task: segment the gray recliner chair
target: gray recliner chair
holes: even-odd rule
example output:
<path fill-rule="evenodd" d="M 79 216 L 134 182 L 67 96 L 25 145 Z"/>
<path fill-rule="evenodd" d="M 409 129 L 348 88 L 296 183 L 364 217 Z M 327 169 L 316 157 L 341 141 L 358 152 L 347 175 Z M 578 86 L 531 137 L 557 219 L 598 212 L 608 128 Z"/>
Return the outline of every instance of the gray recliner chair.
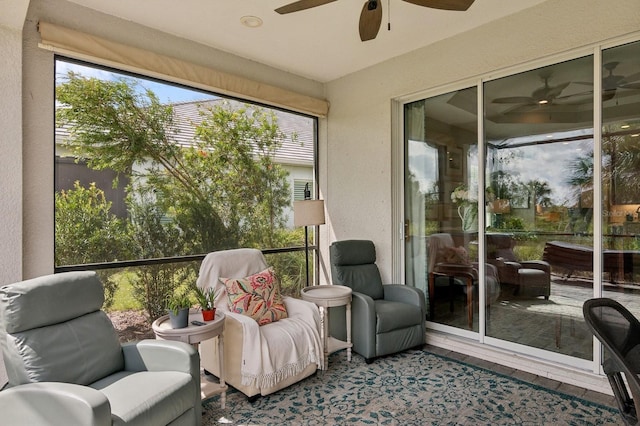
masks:
<path fill-rule="evenodd" d="M 0 343 L 9 380 L 8 388 L 0 392 L 0 422 L 4 425 L 201 425 L 200 375 L 199 357 L 196 349 L 185 343 L 152 339 L 121 345 L 113 325 L 101 308 L 104 301 L 103 287 L 95 272 L 70 272 L 45 276 L 0 287 Z"/>
<path fill-rule="evenodd" d="M 368 240 L 344 240 L 332 243 L 330 247 L 330 259 L 333 284 L 348 286 L 352 289 L 352 336 L 353 350 L 364 357 L 367 363 L 371 363 L 374 358 L 399 352 L 411 348 L 423 346 L 425 339 L 425 294 L 419 289 L 401 284 L 391 284 L 383 285 L 376 261 L 376 253 L 374 243 Z M 344 339 L 344 309 L 341 314 L 331 314 L 330 324 L 332 335 Z"/>

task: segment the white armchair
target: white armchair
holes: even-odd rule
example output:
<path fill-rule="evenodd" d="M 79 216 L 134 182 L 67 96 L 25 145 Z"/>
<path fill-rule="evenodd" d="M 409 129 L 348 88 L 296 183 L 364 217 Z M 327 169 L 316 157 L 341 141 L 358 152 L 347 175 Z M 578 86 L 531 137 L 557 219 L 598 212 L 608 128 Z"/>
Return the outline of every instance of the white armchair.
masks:
<path fill-rule="evenodd" d="M 230 311 L 226 287 L 218 278 L 244 278 L 269 268 L 260 250 L 243 248 L 209 253 L 201 264 L 197 285 L 204 289 L 214 286 L 220 291 L 215 307 L 225 313 L 225 328 L 223 333 L 224 357 L 224 378 L 227 383 L 243 393 L 252 401 L 260 395 L 267 395 L 299 381 L 313 374 L 323 361 L 322 345 L 320 338 L 320 318 L 318 309 L 315 304 L 290 297 L 283 297 L 288 316 L 275 322 L 259 326 L 255 320 L 248 316 Z M 207 372 L 219 376 L 218 363 L 218 339 L 211 339 L 200 344 L 201 364 Z"/>

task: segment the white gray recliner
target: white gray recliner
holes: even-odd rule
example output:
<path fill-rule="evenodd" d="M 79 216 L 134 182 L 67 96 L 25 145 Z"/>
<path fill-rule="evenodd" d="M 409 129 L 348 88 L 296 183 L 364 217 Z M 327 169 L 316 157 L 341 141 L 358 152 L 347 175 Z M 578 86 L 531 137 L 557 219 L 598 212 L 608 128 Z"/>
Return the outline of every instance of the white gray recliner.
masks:
<path fill-rule="evenodd" d="M 10 386 L 0 393 L 0 424 L 8 425 L 200 425 L 202 413 L 200 394 L 200 369 L 198 353 L 191 345 L 175 341 L 147 340 L 120 345 L 114 326 L 101 308 L 104 301 L 103 286 L 94 271 L 63 273 L 45 276 L 0 287 L 0 342 Z"/>

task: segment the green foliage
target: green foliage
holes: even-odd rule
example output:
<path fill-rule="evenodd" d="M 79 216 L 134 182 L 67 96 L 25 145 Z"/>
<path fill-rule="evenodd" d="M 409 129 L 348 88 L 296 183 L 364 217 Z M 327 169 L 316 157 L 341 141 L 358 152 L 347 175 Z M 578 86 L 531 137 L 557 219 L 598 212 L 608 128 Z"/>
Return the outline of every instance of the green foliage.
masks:
<path fill-rule="evenodd" d="M 88 78 L 76 73 L 69 71 L 64 82 L 56 87 L 56 100 L 65 106 L 56 109 L 56 126 L 68 126 L 70 133 L 67 143 L 77 157 L 87 160 L 90 167 L 96 169 L 112 169 L 118 172 L 128 173 L 135 162 L 150 161 L 160 164 L 173 162 L 181 149 L 169 140 L 167 134 L 173 126 L 172 107 L 162 105 L 155 94 L 149 90 L 136 94 L 136 82 L 131 79 L 120 79 L 116 81 L 105 81 L 94 78 Z"/>
<path fill-rule="evenodd" d="M 198 286 L 194 280 L 193 284 L 192 289 L 195 296 L 198 304 L 202 310 L 210 310 L 215 308 L 215 304 L 219 293 L 214 287 L 210 287 L 206 289 L 203 289 Z"/>
<path fill-rule="evenodd" d="M 148 314 L 150 319 L 153 321 L 165 313 L 167 294 L 171 294 L 179 286 L 179 282 L 176 278 L 180 271 L 174 264 L 167 265 L 150 265 L 137 269 L 136 278 L 131 281 L 134 299 L 142 305 Z"/>
<path fill-rule="evenodd" d="M 534 260 L 538 260 L 542 259 L 544 244 L 540 243 L 536 243 L 535 245 L 519 246 L 514 246 L 514 252 L 517 258 L 522 261 Z"/>
<path fill-rule="evenodd" d="M 130 257 L 132 249 L 128 225 L 109 211 L 112 204 L 105 199 L 104 192 L 96 187 L 94 183 L 90 184 L 89 188 L 85 188 L 76 181 L 72 190 L 62 191 L 55 194 L 55 265 L 69 265 L 100 262 L 109 262 Z M 108 272 L 100 272 L 100 277 L 105 288 L 105 307 L 109 307 L 113 300 L 113 295 L 116 290 L 116 282 Z"/>
<path fill-rule="evenodd" d="M 117 283 L 117 288 L 114 294 L 113 301 L 108 310 L 113 311 L 142 310 L 143 306 L 133 297 L 133 293 L 131 285 L 131 281 L 135 276 L 134 272 L 127 270 L 109 270 L 114 271 L 111 276 L 115 283 Z"/>
<path fill-rule="evenodd" d="M 491 172 L 489 181 L 490 183 L 488 190 L 498 198 L 503 199 L 512 199 L 519 191 L 522 185 L 517 176 L 502 170 Z"/>
<path fill-rule="evenodd" d="M 532 189 L 534 201 L 534 205 L 539 205 L 543 207 L 550 207 L 552 204 L 550 196 L 553 192 L 549 185 L 547 181 L 533 180 L 527 182 L 526 186 Z"/>
<path fill-rule="evenodd" d="M 306 286 L 306 272 L 305 251 L 294 251 L 296 252 L 277 253 L 264 255 L 268 264 L 273 267 L 280 284 L 280 289 L 282 294 L 299 298 L 301 289 Z M 299 246 L 304 245 L 304 231 L 302 227 L 291 231 L 281 230 L 275 233 L 276 247 Z M 309 253 L 310 259 L 310 277 L 313 277 L 313 264 L 312 257 L 314 253 L 311 249 Z"/>
<path fill-rule="evenodd" d="M 190 308 L 191 304 L 191 301 L 187 293 L 182 292 L 178 291 L 170 295 L 166 300 L 166 309 L 171 312 L 175 315 L 178 315 L 179 311 L 183 309 Z"/>
<path fill-rule="evenodd" d="M 525 221 L 521 218 L 516 216 L 508 215 L 502 215 L 501 220 L 494 226 L 488 228 L 488 231 L 512 231 L 525 230 Z"/>
<path fill-rule="evenodd" d="M 523 219 L 519 217 L 515 216 L 509 216 L 503 221 L 502 228 L 502 229 L 513 230 L 524 230 L 525 228 L 525 223 Z"/>
<path fill-rule="evenodd" d="M 205 252 L 232 247 L 257 245 L 271 247 L 275 230 L 284 226 L 283 210 L 289 203 L 289 190 L 286 171 L 272 159 L 286 136 L 279 130 L 274 112 L 255 106 L 235 108 L 224 102 L 200 110 L 201 120 L 196 126 L 196 139 L 192 147 L 184 148 L 175 143 L 171 136 L 178 132 L 170 106 L 163 106 L 152 92 L 137 93 L 132 80 L 102 81 L 70 72 L 56 89 L 57 99 L 65 106 L 58 109 L 57 124 L 71 128 L 70 146 L 78 157 L 86 158 L 90 167 L 111 169 L 127 173 L 134 169 L 139 171 L 132 178 L 139 180 L 135 187 L 154 192 L 157 204 L 182 232 L 181 237 L 186 246 L 184 252 Z"/>
<path fill-rule="evenodd" d="M 198 145 L 185 152 L 185 167 L 194 172 L 199 183 L 208 197 L 210 206 L 214 207 L 223 223 L 227 238 L 232 240 L 238 246 L 276 247 L 276 231 L 284 226 L 284 208 L 289 205 L 290 193 L 286 171 L 274 161 L 275 154 L 285 136 L 278 128 L 275 114 L 262 108 L 246 106 L 235 110 L 225 102 L 214 106 L 200 109 L 202 121 L 196 129 Z M 202 238 L 204 252 L 220 247 L 221 238 L 217 236 L 207 239 L 205 234 Z M 173 202 L 187 207 L 193 204 L 189 198 L 174 200 Z M 193 214 L 193 209 L 184 208 L 178 213 Z M 180 221 L 180 214 L 175 215 Z"/>
<path fill-rule="evenodd" d="M 180 231 L 173 222 L 164 220 L 164 212 L 158 205 L 152 195 L 142 190 L 130 192 L 127 201 L 131 225 L 135 256 L 140 259 L 173 256 L 185 246 Z M 192 264 L 171 264 L 150 265 L 135 269 L 135 276 L 130 280 L 135 300 L 143 306 L 153 321 L 164 313 L 167 294 L 174 294 L 181 284 L 196 275 L 196 266 Z"/>
<path fill-rule="evenodd" d="M 57 126 L 64 126 L 70 130 L 69 146 L 78 158 L 86 159 L 90 168 L 109 169 L 132 176 L 127 199 L 130 216 L 131 250 L 133 257 L 141 259 L 205 252 L 236 247 L 277 247 L 284 224 L 284 208 L 289 205 L 290 194 L 286 171 L 272 159 L 286 136 L 279 130 L 275 113 L 256 106 L 232 107 L 223 101 L 210 108 L 200 107 L 200 122 L 196 124 L 196 139 L 191 147 L 182 147 L 172 137 L 180 131 L 174 120 L 172 107 L 163 105 L 152 91 L 138 91 L 134 79 L 104 81 L 69 72 L 63 82 L 56 87 L 57 100 L 61 105 L 56 112 Z M 163 312 L 166 294 L 170 294 L 196 272 L 193 266 L 154 265 L 139 269 L 131 283 L 137 301 L 143 305 L 153 320 Z M 291 259 L 283 264 L 284 276 L 294 269 L 297 262 Z M 98 261 L 94 251 L 98 246 L 86 251 L 87 259 L 79 263 Z M 99 238 L 96 243 L 106 249 L 111 247 L 110 239 Z M 69 240 L 70 244 L 76 244 L 73 234 Z"/>

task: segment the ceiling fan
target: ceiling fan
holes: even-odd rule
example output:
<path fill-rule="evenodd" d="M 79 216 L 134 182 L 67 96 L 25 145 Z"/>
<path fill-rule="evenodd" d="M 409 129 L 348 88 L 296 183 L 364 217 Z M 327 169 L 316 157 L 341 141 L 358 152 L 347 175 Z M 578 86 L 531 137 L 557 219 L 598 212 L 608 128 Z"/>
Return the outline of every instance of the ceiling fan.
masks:
<path fill-rule="evenodd" d="M 602 78 L 602 100 L 605 101 L 612 99 L 616 95 L 617 89 L 621 88 L 624 89 L 640 90 L 640 72 L 628 76 L 616 75 L 612 73 L 620 63 L 616 61 L 605 63 L 603 66 L 608 72 L 608 74 Z M 593 86 L 593 82 L 575 82 L 578 84 Z"/>
<path fill-rule="evenodd" d="M 556 99 L 561 99 L 559 97 L 562 92 L 571 82 L 562 83 L 555 86 L 550 86 L 549 83 L 550 75 L 542 75 L 541 77 L 544 83 L 543 86 L 534 90 L 530 96 L 517 96 L 497 98 L 492 101 L 493 103 L 504 104 L 540 105 L 544 105 L 551 104 Z"/>
<path fill-rule="evenodd" d="M 379 30 L 382 18 L 382 6 L 380 0 L 367 0 L 364 4 L 360 16 L 359 27 L 360 37 L 362 41 L 372 40 L 376 37 Z M 475 0 L 402 0 L 415 5 L 431 8 L 455 11 L 465 11 L 472 5 Z M 286 14 L 303 10 L 327 4 L 337 0 L 299 0 L 276 9 L 274 10 L 280 14 Z"/>

